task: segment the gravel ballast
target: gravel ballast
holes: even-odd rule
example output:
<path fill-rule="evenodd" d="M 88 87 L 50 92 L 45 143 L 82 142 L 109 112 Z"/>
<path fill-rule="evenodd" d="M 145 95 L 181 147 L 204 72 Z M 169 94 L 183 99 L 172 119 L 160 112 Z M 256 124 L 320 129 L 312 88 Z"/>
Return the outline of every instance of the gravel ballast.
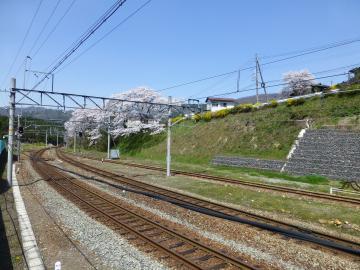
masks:
<path fill-rule="evenodd" d="M 100 269 L 169 269 L 151 257 L 140 251 L 120 236 L 107 227 L 91 218 L 84 213 L 73 204 L 60 195 L 44 181 L 38 181 L 33 186 L 37 194 L 41 196 L 41 200 L 44 207 L 51 215 L 67 234 L 84 249 L 84 253 L 88 250 L 97 256 L 91 259 L 95 260 L 95 267 Z"/>
<path fill-rule="evenodd" d="M 235 252 L 249 256 L 261 263 L 268 265 L 272 268 L 287 269 L 358 269 L 359 264 L 344 256 L 334 256 L 334 254 L 315 249 L 309 245 L 292 240 L 285 240 L 278 236 L 243 225 L 212 218 L 159 201 L 142 196 L 123 191 L 95 181 L 87 179 L 82 180 L 109 192 L 130 204 L 141 208 L 161 218 L 184 226 L 212 242 L 215 242 L 228 247 Z M 56 162 L 58 165 L 65 166 L 77 172 L 81 172 L 83 175 L 90 176 L 88 172 L 81 171 L 61 162 Z"/>

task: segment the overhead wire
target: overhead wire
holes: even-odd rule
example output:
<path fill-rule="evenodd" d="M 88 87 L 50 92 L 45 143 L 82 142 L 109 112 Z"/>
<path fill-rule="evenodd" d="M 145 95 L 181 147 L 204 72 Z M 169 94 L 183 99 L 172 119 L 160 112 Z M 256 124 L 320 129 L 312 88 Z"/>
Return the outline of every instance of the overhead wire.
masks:
<path fill-rule="evenodd" d="M 355 43 L 360 41 L 360 39 L 356 38 L 348 41 L 337 44 L 333 44 L 329 46 L 308 51 L 302 52 L 298 54 L 278 59 L 263 63 L 259 66 L 264 66 L 269 65 L 288 60 L 307 55 L 339 47 Z M 189 85 L 216 78 L 236 73 L 240 71 L 250 70 L 255 68 L 257 66 L 253 65 L 251 66 L 246 67 L 239 69 L 233 70 L 231 71 L 218 74 L 211 76 L 205 77 L 195 80 L 177 84 L 157 90 L 159 92 L 160 92 L 180 87 Z"/>
<path fill-rule="evenodd" d="M 108 19 L 127 1 L 125 0 L 117 0 L 115 4 L 110 7 L 97 23 L 86 32 L 82 35 L 82 37 L 73 47 L 68 50 L 65 54 L 47 73 L 51 74 L 59 68 L 73 53 L 77 51 L 79 47 L 91 37 Z M 32 89 L 34 89 L 39 85 L 45 80 L 46 76 L 43 76 L 43 77 L 38 83 L 34 85 Z"/>
<path fill-rule="evenodd" d="M 251 88 L 247 89 L 243 89 L 239 91 L 231 91 L 229 92 L 212 95 L 211 97 L 216 97 L 229 95 L 239 93 L 245 92 L 252 91 L 256 90 L 256 88 Z M 336 74 L 327 76 L 319 77 L 306 80 L 302 80 L 305 81 L 309 81 L 322 79 L 327 78 L 342 76 L 349 74 L 347 73 L 339 73 L 341 74 Z M 270 85 L 266 86 L 266 88 L 270 88 L 280 86 L 288 85 L 290 83 L 281 83 L 279 84 Z M 205 96 L 201 97 L 197 97 L 196 99 L 203 99 L 208 97 L 209 96 Z"/>
<path fill-rule="evenodd" d="M 82 38 L 84 38 L 87 33 L 98 24 L 109 14 L 109 10 L 116 5 L 116 3 L 109 9 L 100 17 L 91 25 L 89 26 L 87 30 L 82 33 L 75 41 L 71 43 L 67 49 L 65 50 L 56 58 L 45 68 L 43 68 L 43 70 L 47 70 L 57 62 L 63 57 L 65 56 L 67 52 L 79 42 L 80 42 Z"/>
<path fill-rule="evenodd" d="M 306 52 L 320 49 L 330 47 L 328 46 L 333 46 L 345 44 L 345 45 L 349 42 L 350 42 L 355 39 L 345 39 L 347 40 L 338 41 L 320 46 L 299 50 L 288 52 L 273 55 L 265 56 L 261 56 L 261 59 L 265 59 L 274 58 L 285 56 L 287 55 L 298 54 Z M 360 37 L 358 37 L 359 38 L 360 40 Z"/>
<path fill-rule="evenodd" d="M 36 17 L 39 11 L 42 4 L 43 0 L 40 0 L 40 1 L 31 20 L 28 28 L 27 29 L 24 37 L 14 59 L 10 66 L 10 67 L 1 84 L 2 87 L 3 85 L 10 74 L 18 58 L 28 36 L 30 32 Z"/>
<path fill-rule="evenodd" d="M 231 78 L 232 78 L 233 73 L 231 74 L 227 74 L 229 75 L 225 76 L 219 80 L 215 82 L 215 83 L 208 87 L 207 87 L 204 89 L 188 97 L 189 98 L 191 98 L 199 94 L 205 92 L 203 91 L 208 91 L 228 80 Z"/>
<path fill-rule="evenodd" d="M 314 72 L 312 73 L 313 75 L 318 74 L 327 73 L 333 71 L 340 70 L 342 69 L 355 67 L 360 65 L 360 63 L 355 64 L 349 65 L 348 65 L 325 70 Z M 277 82 L 283 81 L 283 79 L 278 79 L 274 80 L 269 80 L 263 83 L 265 83 L 265 84 Z M 246 89 L 255 84 L 253 83 L 250 84 L 242 88 L 242 90 Z M 192 95 L 187 98 L 193 98 L 196 94 Z M 205 89 L 206 92 L 209 89 Z M 252 90 L 254 89 L 252 88 L 251 88 Z M 199 94 L 199 93 L 200 92 L 196 93 Z M 237 90 L 236 92 L 238 92 Z M 201 93 L 203 93 L 202 91 Z"/>
<path fill-rule="evenodd" d="M 34 53 L 32 56 L 34 58 L 45 44 L 51 36 L 56 30 L 61 23 L 65 17 L 69 12 L 72 8 L 76 0 L 73 0 L 63 14 L 54 26 L 47 35 L 41 44 L 38 48 Z"/>
<path fill-rule="evenodd" d="M 358 63 L 356 64 L 348 65 L 334 68 L 320 71 L 315 72 L 311 72 L 311 74 L 315 75 L 316 74 L 321 74 L 330 72 L 344 69 L 346 68 L 346 69 L 358 66 L 360 66 L 360 63 Z M 270 80 L 266 81 L 266 83 L 282 81 L 284 79 L 278 79 L 274 80 Z"/>
<path fill-rule="evenodd" d="M 56 4 L 55 5 L 47 19 L 38 35 L 33 43 L 33 44 L 28 52 L 28 54 L 26 54 L 30 56 L 33 50 L 37 44 L 41 37 L 48 25 L 55 13 L 61 1 L 62 0 L 57 0 Z"/>
<path fill-rule="evenodd" d="M 153 0 L 148 0 L 138 8 L 130 14 L 114 27 L 100 38 L 97 40 L 74 58 L 60 69 L 56 72 L 56 74 L 60 72 L 66 68 L 73 63 L 83 55 L 91 49 L 108 36 L 119 27 L 122 25 L 141 10 Z"/>

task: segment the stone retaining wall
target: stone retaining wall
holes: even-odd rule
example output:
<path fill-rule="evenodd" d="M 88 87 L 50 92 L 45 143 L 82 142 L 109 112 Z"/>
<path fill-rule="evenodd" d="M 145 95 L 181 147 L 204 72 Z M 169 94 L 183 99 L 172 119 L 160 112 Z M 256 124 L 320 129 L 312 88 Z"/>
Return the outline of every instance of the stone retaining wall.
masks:
<path fill-rule="evenodd" d="M 252 168 L 279 171 L 283 168 L 284 172 L 296 175 L 319 175 L 334 179 L 349 181 L 356 181 L 360 182 L 360 132 L 351 132 L 342 130 L 328 129 L 320 129 L 316 130 L 308 129 L 303 135 L 298 138 L 296 146 L 286 162 L 279 160 L 269 160 L 252 158 L 217 156 L 211 161 L 215 165 L 221 165 Z"/>
<path fill-rule="evenodd" d="M 308 130 L 304 136 L 304 137 L 299 140 L 299 144 L 292 156 L 286 163 L 284 170 L 285 172 L 300 175 L 307 175 L 311 174 L 320 175 L 334 179 L 353 181 L 360 181 L 360 132 L 350 132 L 341 130 L 329 129 L 319 129 L 317 130 Z"/>
<path fill-rule="evenodd" d="M 280 171 L 285 162 L 284 161 L 276 160 L 269 160 L 252 158 L 238 157 L 217 156 L 212 160 L 212 164 L 217 165 L 222 165 L 240 167 L 252 168 L 269 170 L 273 170 Z"/>

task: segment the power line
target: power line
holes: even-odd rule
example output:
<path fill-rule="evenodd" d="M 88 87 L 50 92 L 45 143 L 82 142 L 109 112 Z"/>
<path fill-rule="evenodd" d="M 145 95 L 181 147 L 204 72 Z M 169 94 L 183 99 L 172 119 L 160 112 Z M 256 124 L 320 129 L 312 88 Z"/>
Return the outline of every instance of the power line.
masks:
<path fill-rule="evenodd" d="M 34 58 L 50 37 L 56 30 L 57 28 L 71 9 L 76 1 L 77 0 L 73 0 L 70 4 L 66 10 L 60 18 L 52 29 L 48 34 L 44 40 L 32 56 Z"/>
<path fill-rule="evenodd" d="M 233 77 L 230 75 L 234 75 L 233 74 L 229 74 L 229 75 L 217 81 L 213 84 L 211 86 L 207 87 L 204 89 L 188 97 L 188 98 L 192 98 L 197 95 L 202 93 L 202 92 L 211 90 L 212 89 L 222 83 L 226 81 L 231 78 Z"/>
<path fill-rule="evenodd" d="M 326 50 L 327 50 L 338 47 L 347 45 L 358 42 L 360 41 L 360 39 L 354 39 L 354 40 L 339 44 L 330 46 L 323 48 L 310 51 L 302 53 L 292 56 L 284 58 L 277 60 L 272 61 L 262 64 L 262 66 L 272 64 L 283 61 L 299 57 L 306 55 L 307 55 L 319 52 Z"/>
<path fill-rule="evenodd" d="M 146 2 L 133 12 L 124 19 L 118 24 L 91 45 L 84 50 L 84 51 L 77 55 L 74 59 L 69 62 L 59 70 L 55 73 L 59 73 L 74 62 L 84 54 L 99 43 L 101 41 L 104 39 L 114 31 L 120 26 L 130 19 L 132 17 L 147 5 L 153 0 L 149 0 Z"/>
<path fill-rule="evenodd" d="M 158 90 L 157 91 L 157 92 L 161 92 L 166 90 L 170 90 L 171 89 L 196 83 L 208 80 L 233 74 L 238 72 L 239 70 L 239 69 L 232 71 L 215 75 L 203 78 L 196 80 L 183 83 L 182 83 L 168 87 Z M 241 72 L 242 71 L 246 69 L 244 69 L 240 69 Z M 256 66 L 254 66 L 250 68 L 254 68 Z"/>
<path fill-rule="evenodd" d="M 31 55 L 31 53 L 34 48 L 37 44 L 39 40 L 49 23 L 56 11 L 59 5 L 61 0 L 58 0 L 52 11 L 46 21 L 38 35 L 33 44 L 31 48 L 28 53 L 28 55 Z"/>
<path fill-rule="evenodd" d="M 19 47 L 15 57 L 8 71 L 6 76 L 5 76 L 3 81 L 1 85 L 3 86 L 3 85 L 10 74 L 13 68 L 15 63 L 17 60 L 22 49 L 29 34 L 35 19 L 38 13 L 40 8 L 43 1 L 44 0 L 40 0 L 40 1 L 32 18 L 28 28 L 22 41 L 20 47 Z"/>
<path fill-rule="evenodd" d="M 351 40 L 337 44 L 328 46 L 323 48 L 311 50 L 298 54 L 291 56 L 275 60 L 263 63 L 260 65 L 263 66 L 268 65 L 288 60 L 307 55 L 339 47 L 347 45 L 358 42 L 360 41 L 359 37 L 355 39 Z M 257 67 L 254 65 L 252 66 L 251 66 L 223 73 L 191 81 L 178 84 L 158 90 L 156 91 L 160 92 L 180 87 L 188 85 L 193 84 L 212 79 L 236 73 L 240 71 L 255 69 Z"/>
<path fill-rule="evenodd" d="M 238 91 L 234 91 L 218 94 L 210 96 L 212 97 L 216 97 L 239 93 L 253 91 L 257 89 L 255 88 L 248 88 L 250 89 L 245 89 Z M 342 76 L 349 74 L 347 73 L 339 73 L 341 74 L 336 74 L 327 76 L 319 77 L 306 80 L 302 80 L 305 81 L 309 81 L 322 79 L 327 78 Z M 277 84 L 266 86 L 268 88 L 276 87 L 281 86 L 287 85 L 290 83 L 279 83 L 281 84 Z M 194 99 L 203 99 L 208 97 L 209 96 L 204 96 L 202 97 L 198 97 Z"/>
<path fill-rule="evenodd" d="M 52 67 L 48 73 L 52 73 L 62 65 L 81 45 L 85 42 L 114 14 L 126 1 L 127 0 L 117 0 L 115 4 L 110 7 L 101 18 L 99 22 L 99 19 L 88 31 L 84 33 L 78 42 L 71 48 L 65 52 L 66 54 Z M 34 89 L 39 85 L 45 80 L 46 76 L 42 76 L 44 77 L 36 84 L 34 86 L 32 89 Z"/>
<path fill-rule="evenodd" d="M 52 63 L 45 68 L 43 68 L 43 70 L 47 70 L 51 68 L 51 66 L 55 65 L 56 61 L 57 62 L 66 55 L 67 52 L 71 50 L 74 46 L 82 40 L 86 35 L 92 29 L 108 16 L 112 8 L 116 6 L 117 2 L 110 8 L 100 17 L 91 25 L 89 27 L 81 36 L 77 39 L 63 52 L 55 59 L 54 59 Z"/>
<path fill-rule="evenodd" d="M 330 47 L 328 46 L 344 45 L 342 44 L 346 45 L 349 41 L 350 42 L 355 39 L 346 39 L 348 40 L 344 40 L 335 42 L 320 46 L 309 48 L 301 50 L 294 51 L 290 52 L 282 53 L 274 55 L 266 56 L 262 56 L 261 59 L 265 59 L 274 58 L 285 56 L 287 55 L 298 54 L 311 51 L 320 49 Z"/>
<path fill-rule="evenodd" d="M 335 71 L 343 69 L 347 68 L 346 69 L 358 66 L 360 66 L 360 63 L 358 63 L 356 64 L 348 65 L 325 70 L 315 72 L 311 72 L 311 74 L 315 75 L 316 74 L 329 73 L 327 72 Z M 275 82 L 278 82 L 284 80 L 282 79 L 278 79 L 274 80 L 270 80 L 265 83 Z"/>

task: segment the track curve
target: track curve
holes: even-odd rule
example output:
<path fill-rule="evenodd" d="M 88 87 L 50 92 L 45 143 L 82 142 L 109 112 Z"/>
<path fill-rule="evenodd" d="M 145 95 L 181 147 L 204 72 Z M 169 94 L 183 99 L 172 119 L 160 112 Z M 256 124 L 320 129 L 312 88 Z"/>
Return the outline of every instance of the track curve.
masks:
<path fill-rule="evenodd" d="M 87 165 L 71 158 L 62 152 L 57 150 L 57 154 L 60 159 L 82 169 L 95 174 L 132 188 L 134 191 L 138 191 L 142 194 L 167 201 L 185 208 L 200 212 L 206 214 L 246 224 L 283 235 L 287 237 L 303 241 L 314 244 L 318 247 L 340 251 L 360 257 L 360 244 L 352 241 L 315 231 L 302 228 L 298 226 L 265 217 L 217 203 L 212 202 L 187 195 L 182 194 L 149 184 L 104 170 Z"/>
<path fill-rule="evenodd" d="M 142 245 L 146 245 L 150 248 L 149 252 L 156 252 L 160 251 L 177 263 L 176 267 L 188 269 L 260 269 L 260 267 L 251 265 L 241 259 L 203 245 L 200 241 L 188 238 L 158 223 L 156 223 L 127 209 L 120 204 L 114 201 L 114 197 L 108 194 L 86 184 L 82 183 L 60 171 L 60 170 L 44 161 L 41 156 L 47 149 L 43 149 L 32 155 L 32 165 L 37 172 L 52 186 L 60 193 L 96 219 L 110 227 L 120 234 L 138 242 Z"/>

